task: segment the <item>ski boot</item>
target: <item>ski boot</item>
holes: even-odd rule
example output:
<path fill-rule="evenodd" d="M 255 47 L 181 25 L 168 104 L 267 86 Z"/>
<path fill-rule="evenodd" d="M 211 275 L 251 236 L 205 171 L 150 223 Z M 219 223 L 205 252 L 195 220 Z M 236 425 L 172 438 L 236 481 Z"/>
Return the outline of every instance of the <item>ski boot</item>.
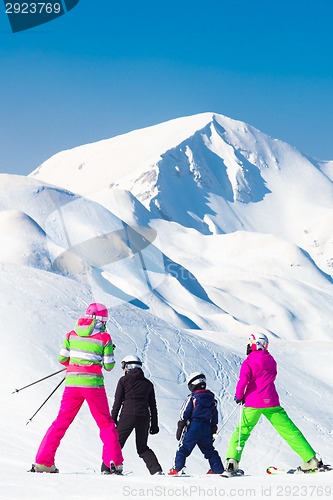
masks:
<path fill-rule="evenodd" d="M 229 477 L 240 476 L 244 475 L 244 471 L 240 469 L 239 468 L 239 463 L 236 459 L 230 458 L 228 459 L 227 459 L 224 472 L 221 475 L 224 477 Z"/>
<path fill-rule="evenodd" d="M 110 467 L 109 467 L 103 462 L 102 461 L 101 470 L 101 474 L 104 475 L 112 475 L 110 474 L 122 475 L 123 471 L 123 465 L 121 464 L 117 466 L 112 462 L 110 463 Z"/>
<path fill-rule="evenodd" d="M 123 471 L 123 466 L 122 464 L 118 465 L 115 465 L 112 461 L 110 464 L 110 473 L 113 474 L 118 475 L 122 475 Z"/>
<path fill-rule="evenodd" d="M 32 464 L 32 468 L 28 471 L 30 472 L 43 473 L 59 473 L 59 471 L 56 467 L 55 465 L 50 466 L 46 466 L 42 464 L 39 464 L 35 463 L 37 464 Z"/>
<path fill-rule="evenodd" d="M 332 467 L 329 465 L 323 464 L 322 460 L 316 457 L 311 458 L 308 462 L 304 462 L 298 469 L 300 471 L 304 473 L 310 473 L 323 472 L 332 470 Z"/>
<path fill-rule="evenodd" d="M 184 468 L 179 471 L 177 471 L 173 466 L 168 473 L 168 475 L 173 476 L 178 476 L 187 475 L 184 469 Z"/>

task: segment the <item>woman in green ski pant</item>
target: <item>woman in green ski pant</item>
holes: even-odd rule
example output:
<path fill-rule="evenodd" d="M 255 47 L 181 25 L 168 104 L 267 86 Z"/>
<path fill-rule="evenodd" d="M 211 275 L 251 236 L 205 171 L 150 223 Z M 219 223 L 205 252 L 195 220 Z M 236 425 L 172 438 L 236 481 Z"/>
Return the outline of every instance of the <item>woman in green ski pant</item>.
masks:
<path fill-rule="evenodd" d="M 288 416 L 286 412 L 280 405 L 279 398 L 274 383 L 277 373 L 277 363 L 268 351 L 268 338 L 262 333 L 250 335 L 247 351 L 248 356 L 242 364 L 236 389 L 235 400 L 238 404 L 244 403 L 242 410 L 241 428 L 237 427 L 231 437 L 227 452 L 226 470 L 231 473 L 237 471 L 245 444 L 255 426 L 262 415 L 266 417 L 280 435 L 301 458 L 303 462 L 300 468 L 304 471 L 310 471 L 318 468 L 319 461 L 316 457 L 316 453 L 300 431 Z"/>

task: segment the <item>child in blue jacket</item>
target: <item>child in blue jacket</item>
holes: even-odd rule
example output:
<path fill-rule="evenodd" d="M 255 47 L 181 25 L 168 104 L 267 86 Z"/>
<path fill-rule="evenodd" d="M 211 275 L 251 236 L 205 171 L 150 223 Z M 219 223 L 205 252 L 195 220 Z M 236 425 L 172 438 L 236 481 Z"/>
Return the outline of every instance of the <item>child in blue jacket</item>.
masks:
<path fill-rule="evenodd" d="M 182 406 L 176 434 L 176 439 L 180 442 L 176 453 L 174 465 L 168 474 L 175 475 L 181 474 L 185 465 L 186 459 L 197 444 L 204 457 L 209 461 L 210 467 L 209 474 L 220 474 L 225 470 L 220 457 L 213 445 L 213 436 L 217 431 L 218 417 L 217 406 L 217 402 L 213 393 L 206 389 L 206 378 L 204 374 L 199 372 L 195 372 L 190 375 L 188 379 L 188 387 L 191 393 L 184 402 Z"/>

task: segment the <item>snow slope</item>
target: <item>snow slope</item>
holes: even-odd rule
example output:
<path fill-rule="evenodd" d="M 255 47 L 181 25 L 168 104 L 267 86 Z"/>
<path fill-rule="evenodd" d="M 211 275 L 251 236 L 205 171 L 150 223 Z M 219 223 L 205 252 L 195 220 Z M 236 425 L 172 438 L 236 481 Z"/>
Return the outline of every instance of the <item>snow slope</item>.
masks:
<path fill-rule="evenodd" d="M 167 497 L 176 495 L 175 488 L 191 488 L 193 498 L 201 498 L 203 490 L 208 495 L 212 488 L 222 488 L 231 493 L 231 488 L 254 488 L 259 499 L 263 496 L 261 488 L 272 488 L 277 493 L 277 488 L 333 486 L 332 476 L 271 478 L 266 476 L 265 467 L 271 463 L 291 467 L 299 464 L 299 459 L 264 420 L 259 423 L 247 445 L 242 463 L 247 472 L 256 477 L 235 479 L 232 484 L 220 484 L 221 478 L 188 478 L 180 485 L 172 478 L 151 478 L 134 451 L 134 441 L 131 437 L 124 449 L 126 470 L 134 470 L 133 475 L 122 478 L 103 477 L 98 474 L 101 449 L 97 428 L 86 407 L 82 409 L 63 440 L 57 454 L 57 466 L 65 473 L 58 476 L 26 474 L 26 471 L 33 460 L 36 449 L 46 429 L 56 415 L 61 395 L 61 388 L 27 426 L 27 422 L 61 379 L 61 374 L 15 394 L 14 390 L 59 369 L 56 359 L 63 334 L 72 327 L 79 311 L 92 299 L 90 289 L 72 279 L 29 267 L 6 264 L 2 266 L 2 304 L 5 310 L 22 312 L 15 317 L 5 314 L 2 323 L 5 331 L 10 333 L 10 345 L 14 346 L 15 367 L 11 356 L 3 358 L 3 370 L 11 376 L 5 377 L 0 389 L 2 403 L 0 434 L 2 446 L 0 474 L 1 486 L 0 499 L 22 499 L 22 485 L 24 481 L 24 498 L 30 499 L 47 497 L 56 499 L 95 498 L 112 493 L 114 498 L 123 498 L 129 491 L 132 498 L 138 489 L 152 488 L 157 496 L 160 488 L 168 488 Z M 113 308 L 109 329 L 117 346 L 116 351 L 117 365 L 113 372 L 106 375 L 106 385 L 111 404 L 116 381 L 121 374 L 119 360 L 131 351 L 143 357 L 145 374 L 155 383 L 159 414 L 160 434 L 150 437 L 150 445 L 156 452 L 163 467 L 167 471 L 172 464 L 177 444 L 174 435 L 181 403 L 188 393 L 185 378 L 190 372 L 199 368 L 205 370 L 209 386 L 218 398 L 221 430 L 216 439 L 216 447 L 224 458 L 228 440 L 238 418 L 237 412 L 222 426 L 234 408 L 233 395 L 240 362 L 244 359 L 244 336 L 236 333 L 196 332 L 177 329 L 148 313 L 128 304 Z M 271 339 L 271 351 L 279 363 L 278 388 L 283 406 L 326 461 L 332 460 L 332 424 L 331 397 L 332 390 L 331 341 L 294 342 Z M 188 460 L 188 471 L 194 474 L 203 474 L 207 469 L 207 461 L 196 451 Z M 91 475 L 71 475 L 66 473 L 90 471 Z M 307 390 L 300 390 L 300 382 Z M 101 301 L 108 296 L 100 296 Z"/>
<path fill-rule="evenodd" d="M 124 449 L 126 469 L 135 471 L 131 476 L 112 478 L 99 476 L 101 446 L 96 427 L 85 405 L 66 435 L 57 453 L 57 464 L 62 472 L 84 472 L 88 474 L 35 475 L 26 473 L 45 430 L 57 414 L 62 388 L 58 390 L 29 424 L 25 425 L 61 379 L 61 374 L 16 394 L 11 392 L 58 369 L 57 356 L 63 337 L 90 301 L 105 302 L 112 312 L 108 327 L 115 341 L 117 365 L 105 378 L 110 404 L 120 371 L 120 359 L 131 351 L 143 357 L 145 374 L 155 383 L 161 432 L 149 440 L 166 472 L 172 465 L 177 443 L 174 436 L 181 402 L 187 395 L 186 377 L 191 371 L 204 370 L 219 403 L 220 429 L 215 445 L 224 459 L 229 437 L 238 420 L 237 412 L 227 421 L 234 408 L 233 397 L 240 364 L 244 358 L 247 335 L 255 329 L 268 333 L 271 351 L 279 365 L 277 385 L 283 406 L 325 461 L 332 464 L 333 418 L 331 399 L 333 380 L 331 357 L 333 296 L 332 271 L 332 162 L 319 162 L 307 158 L 287 144 L 274 140 L 245 124 L 210 113 L 173 121 L 56 155 L 29 177 L 0 175 L 0 253 L 2 324 L 7 336 L 2 364 L 4 375 L 0 390 L 2 409 L 0 413 L 0 499 L 48 498 L 63 499 L 112 497 L 185 497 L 226 496 L 279 497 L 297 495 L 315 497 L 332 496 L 333 475 L 266 477 L 266 465 L 298 466 L 299 459 L 264 420 L 258 425 L 245 448 L 241 466 L 255 478 L 224 479 L 204 476 L 208 465 L 197 450 L 188 460 L 188 471 L 202 476 L 190 478 L 151 478 L 135 451 L 132 436 Z"/>
<path fill-rule="evenodd" d="M 247 334 L 254 324 L 281 338 L 300 339 L 311 339 L 315 333 L 317 339 L 331 338 L 332 278 L 322 271 L 307 252 L 293 243 L 274 235 L 247 231 L 238 231 L 227 234 L 204 234 L 176 223 L 159 219 L 150 219 L 148 210 L 127 191 L 116 190 L 107 208 L 97 202 L 51 186 L 33 179 L 5 175 L 0 177 L 4 189 L 0 197 L 0 205 L 3 209 L 1 218 L 8 243 L 19 236 L 16 254 L 7 243 L 0 253 L 4 262 L 13 262 L 13 258 L 33 261 L 42 257 L 45 270 L 73 277 L 89 286 L 94 294 L 107 293 L 109 305 L 131 303 L 178 327 L 219 331 L 237 331 Z M 38 245 L 30 230 L 23 230 L 18 221 L 10 222 L 14 210 L 24 214 L 39 233 Z M 310 311 L 306 304 L 312 304 Z"/>

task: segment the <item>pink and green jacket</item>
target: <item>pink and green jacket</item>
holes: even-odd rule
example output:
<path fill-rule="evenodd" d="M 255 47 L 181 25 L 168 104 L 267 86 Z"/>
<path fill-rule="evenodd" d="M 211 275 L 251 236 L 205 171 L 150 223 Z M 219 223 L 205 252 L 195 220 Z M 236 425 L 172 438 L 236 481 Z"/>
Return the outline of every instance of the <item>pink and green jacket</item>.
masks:
<path fill-rule="evenodd" d="M 66 374 L 66 386 L 79 387 L 98 388 L 104 386 L 104 380 L 102 368 L 108 371 L 112 370 L 115 364 L 113 343 L 111 337 L 107 332 L 101 331 L 102 323 L 88 318 L 80 318 L 77 322 L 74 330 L 67 333 L 62 345 L 58 358 L 60 363 L 67 367 Z"/>

